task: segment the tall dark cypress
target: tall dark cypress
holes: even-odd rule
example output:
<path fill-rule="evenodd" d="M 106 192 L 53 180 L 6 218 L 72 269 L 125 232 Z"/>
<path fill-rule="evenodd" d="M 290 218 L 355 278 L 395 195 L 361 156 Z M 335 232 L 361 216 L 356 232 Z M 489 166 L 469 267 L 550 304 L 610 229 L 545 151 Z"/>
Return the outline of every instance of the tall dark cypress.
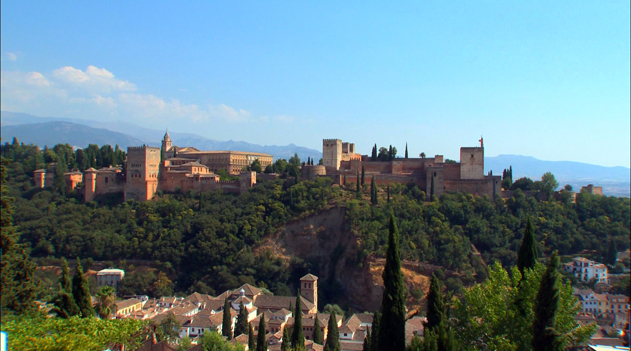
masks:
<path fill-rule="evenodd" d="M 73 296 L 72 284 L 70 276 L 69 269 L 66 259 L 62 257 L 61 263 L 62 269 L 62 273 L 60 279 L 60 290 L 59 294 L 55 300 L 55 304 L 59 312 L 58 313 L 61 317 L 66 318 L 80 314 L 79 308 L 76 303 Z"/>
<path fill-rule="evenodd" d="M 293 350 L 299 350 L 304 349 L 304 335 L 302 326 L 302 322 L 301 297 L 299 290 L 296 299 L 295 310 L 293 314 L 294 320 L 293 331 L 291 341 L 291 346 Z"/>
<path fill-rule="evenodd" d="M 406 141 L 405 154 L 405 159 L 408 159 L 408 146 Z"/>
<path fill-rule="evenodd" d="M 255 351 L 256 349 L 256 343 L 252 323 L 248 323 L 248 331 L 249 329 L 248 336 L 248 349 L 252 351 Z"/>
<path fill-rule="evenodd" d="M 232 335 L 232 317 L 230 311 L 230 304 L 227 298 L 226 298 L 224 302 L 223 314 L 222 327 L 222 335 L 224 336 L 229 340 L 231 340 L 233 336 Z"/>
<path fill-rule="evenodd" d="M 610 240 L 606 258 L 605 260 L 608 265 L 613 266 L 616 264 L 617 258 L 617 248 L 614 240 L 611 238 Z"/>
<path fill-rule="evenodd" d="M 361 180 L 361 185 L 363 186 L 365 183 L 365 168 L 362 164 Z"/>
<path fill-rule="evenodd" d="M 77 258 L 77 265 L 74 277 L 72 283 L 72 293 L 75 301 L 79 309 L 81 318 L 95 317 L 95 313 L 92 304 L 88 281 L 84 274 L 82 266 L 79 258 Z"/>
<path fill-rule="evenodd" d="M 437 327 L 442 323 L 445 318 L 445 305 L 442 294 L 440 290 L 440 284 L 438 279 L 435 274 L 433 274 L 430 281 L 430 288 L 427 297 L 427 322 L 425 322 L 425 330 L 431 330 Z"/>
<path fill-rule="evenodd" d="M 387 202 L 390 203 L 390 188 L 388 183 L 387 190 Z"/>
<path fill-rule="evenodd" d="M 320 324 L 319 318 L 317 312 L 316 315 L 314 323 L 313 342 L 322 345 L 323 343 L 323 333 Z"/>
<path fill-rule="evenodd" d="M 372 156 L 371 154 L 372 161 L 376 161 L 377 159 L 377 154 L 378 148 L 377 150 L 377 145 L 375 144 L 372 151 Z"/>
<path fill-rule="evenodd" d="M 528 216 L 524 236 L 519 250 L 517 264 L 518 268 L 523 275 L 525 269 L 533 269 L 537 262 L 538 256 L 535 237 L 534 230 L 529 217 Z"/>
<path fill-rule="evenodd" d="M 266 326 L 264 312 L 261 316 L 258 329 L 256 351 L 267 351 L 268 349 L 268 345 L 266 337 Z"/>
<path fill-rule="evenodd" d="M 332 311 L 329 318 L 328 327 L 328 333 L 327 338 L 324 349 L 326 351 L 340 351 L 339 334 L 337 323 L 337 319 L 334 311 Z"/>
<path fill-rule="evenodd" d="M 247 310 L 244 305 L 241 301 L 239 308 L 239 313 L 237 318 L 237 322 L 235 327 L 234 336 L 238 336 L 242 334 L 247 334 L 248 332 L 248 321 L 247 323 L 248 315 Z"/>
<path fill-rule="evenodd" d="M 432 175 L 431 179 L 431 183 L 430 196 L 430 201 L 433 201 L 434 199 L 435 187 L 434 182 L 434 178 Z"/>
<path fill-rule="evenodd" d="M 377 194 L 377 188 L 375 182 L 374 176 L 373 175 L 371 182 L 371 202 L 373 205 L 377 205 L 378 201 Z"/>
<path fill-rule="evenodd" d="M 284 325 L 286 326 L 283 329 L 283 333 L 281 347 L 281 351 L 290 351 L 291 349 L 291 342 L 290 329 L 288 325 Z"/>
<path fill-rule="evenodd" d="M 356 186 L 356 190 L 359 194 L 360 190 L 360 176 L 358 171 L 357 176 Z"/>
<path fill-rule="evenodd" d="M 372 351 L 371 338 L 370 328 L 367 328 L 366 333 L 363 344 L 363 348 L 362 351 Z"/>
<path fill-rule="evenodd" d="M 390 220 L 390 226 L 385 268 L 383 272 L 384 290 L 383 292 L 381 326 L 379 332 L 379 350 L 405 351 L 405 301 L 404 292 L 405 288 L 401 271 L 401 267 L 399 245 L 399 233 L 395 223 L 394 215 L 391 211 Z"/>
<path fill-rule="evenodd" d="M 549 351 L 562 351 L 564 348 L 562 335 L 556 331 L 556 318 L 559 302 L 559 286 L 560 282 L 558 270 L 559 264 L 559 260 L 556 250 L 552 255 L 548 266 L 542 278 L 540 287 L 536 298 L 534 310 L 535 314 L 533 324 L 533 333 L 532 346 L 534 350 Z"/>
<path fill-rule="evenodd" d="M 372 351 L 379 351 L 379 332 L 381 324 L 381 313 L 378 311 L 376 311 L 373 318 L 371 339 L 371 347 Z"/>

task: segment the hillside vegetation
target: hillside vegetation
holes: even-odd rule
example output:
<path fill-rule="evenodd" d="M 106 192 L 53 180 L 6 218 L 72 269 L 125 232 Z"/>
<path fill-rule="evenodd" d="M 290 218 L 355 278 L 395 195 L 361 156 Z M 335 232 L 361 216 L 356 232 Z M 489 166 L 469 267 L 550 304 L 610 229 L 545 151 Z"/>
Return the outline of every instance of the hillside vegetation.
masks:
<path fill-rule="evenodd" d="M 357 243 L 352 259 L 347 256 L 343 264 L 347 267 L 362 267 L 371 259 L 383 257 L 386 249 L 389 210 L 394 211 L 399 227 L 402 259 L 441 266 L 446 271 L 455 272 L 445 281 L 451 290 L 486 278 L 486 264 L 497 260 L 507 267 L 515 264 L 527 217 L 532 218 L 540 253 L 544 256 L 557 249 L 561 255 L 574 255 L 587 249 L 593 258 L 599 259 L 606 254 L 611 239 L 619 249 L 629 247 L 630 199 L 579 194 L 576 203 L 555 201 L 543 202 L 527 197 L 518 189 L 514 197 L 506 200 L 472 196 L 464 193 L 446 194 L 431 203 L 424 202 L 425 195 L 415 186 L 402 185 L 391 186 L 389 203 L 386 189 L 379 189 L 377 205 L 370 204 L 370 189 L 366 186 L 358 197 L 355 185 L 337 186 L 324 178 L 313 181 L 276 180 L 260 184 L 241 196 L 212 192 L 197 194 L 161 194 L 153 201 L 141 203 L 113 198 L 83 205 L 76 194 L 62 194 L 46 189 L 35 189 L 28 170 L 33 168 L 30 153 L 25 151 L 26 159 L 15 156 L 8 166 L 8 194 L 16 198 L 14 216 L 23 242 L 29 244 L 32 257 L 80 258 L 104 261 L 145 260 L 158 264 L 169 277 L 134 274 L 127 276 L 122 287 L 127 292 L 152 294 L 195 291 L 213 294 L 247 283 L 267 287 L 276 294 L 289 295 L 300 276 L 308 272 L 320 273 L 322 290 L 335 291 L 338 280 L 324 264 L 336 266 L 336 257 L 344 253 L 346 248 L 338 244 L 325 263 L 294 255 L 287 259 L 271 250 L 253 250 L 266 238 L 279 232 L 290 222 L 317 214 L 334 207 L 345 208 L 344 218 L 348 231 L 340 230 L 339 235 L 353 235 Z M 324 294 L 323 303 L 337 303 L 343 296 Z"/>

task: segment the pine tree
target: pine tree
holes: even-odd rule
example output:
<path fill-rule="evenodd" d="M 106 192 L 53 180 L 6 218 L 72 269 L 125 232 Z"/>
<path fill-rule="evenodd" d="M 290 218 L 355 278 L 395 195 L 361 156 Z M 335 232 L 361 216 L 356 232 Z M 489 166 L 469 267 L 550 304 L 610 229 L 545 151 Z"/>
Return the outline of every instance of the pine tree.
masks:
<path fill-rule="evenodd" d="M 84 274 L 82 266 L 79 258 L 77 258 L 77 264 L 74 277 L 72 283 L 72 293 L 75 301 L 79 309 L 81 318 L 95 317 L 95 312 L 92 306 L 92 302 L 90 293 L 89 288 L 89 284 L 87 278 Z"/>
<path fill-rule="evenodd" d="M 405 154 L 405 159 L 408 159 L 408 146 L 406 141 Z"/>
<path fill-rule="evenodd" d="M 378 311 L 376 311 L 373 318 L 371 337 L 371 349 L 374 351 L 379 351 L 379 333 L 381 322 L 381 313 Z"/>
<path fill-rule="evenodd" d="M 559 305 L 559 286 L 560 282 L 558 270 L 559 260 L 556 250 L 552 255 L 548 266 L 542 278 L 540 287 L 535 301 L 532 346 L 534 350 L 549 351 L 560 351 L 564 349 L 562 336 L 556 330 L 556 316 Z"/>
<path fill-rule="evenodd" d="M 248 332 L 248 321 L 247 323 L 248 315 L 247 310 L 244 305 L 241 301 L 239 308 L 239 312 L 235 328 L 234 337 L 238 336 L 242 334 L 247 334 Z"/>
<path fill-rule="evenodd" d="M 401 266 L 399 246 L 399 233 L 395 221 L 394 215 L 391 211 L 390 218 L 390 226 L 387 251 L 386 252 L 386 263 L 383 273 L 384 289 L 382 303 L 382 309 L 381 326 L 379 332 L 379 342 L 378 346 L 380 350 L 386 350 L 401 351 L 405 350 L 405 299 L 404 292 L 405 288 L 401 271 Z"/>
<path fill-rule="evenodd" d="M 613 267 L 616 263 L 617 259 L 617 249 L 615 241 L 614 241 L 612 237 L 610 240 L 606 258 L 606 260 L 605 260 L 607 264 Z"/>
<path fill-rule="evenodd" d="M 319 318 L 317 312 L 316 315 L 314 323 L 313 342 L 322 345 L 323 343 L 323 333 L 320 324 Z"/>
<path fill-rule="evenodd" d="M 268 349 L 268 345 L 266 337 L 266 328 L 265 317 L 264 312 L 261 316 L 258 329 L 256 351 L 267 351 Z"/>
<path fill-rule="evenodd" d="M 430 283 L 430 288 L 427 297 L 427 322 L 425 322 L 425 330 L 431 330 L 437 327 L 441 324 L 444 319 L 445 315 L 445 304 L 443 300 L 443 296 L 440 290 L 440 284 L 438 279 L 434 273 L 432 276 Z"/>
<path fill-rule="evenodd" d="M 305 346 L 304 345 L 304 335 L 302 325 L 302 321 L 301 298 L 300 292 L 299 290 L 296 299 L 295 310 L 293 314 L 294 320 L 293 331 L 291 341 L 291 346 L 293 350 L 303 350 Z"/>
<path fill-rule="evenodd" d="M 222 329 L 222 335 L 224 336 L 229 340 L 233 339 L 232 332 L 232 317 L 230 311 L 230 304 L 227 298 L 226 297 L 224 304 L 223 312 Z"/>
<path fill-rule="evenodd" d="M 371 339 L 371 335 L 370 328 L 366 328 L 366 333 L 363 344 L 363 351 L 372 351 Z"/>
<path fill-rule="evenodd" d="M 335 316 L 335 311 L 331 311 L 328 324 L 328 333 L 326 342 L 324 348 L 325 351 L 340 351 L 339 334 L 336 315 Z"/>
<path fill-rule="evenodd" d="M 518 255 L 517 266 L 522 274 L 523 275 L 525 269 L 533 269 L 537 262 L 538 256 L 535 237 L 534 230 L 529 217 L 528 216 L 524 234 Z"/>
<path fill-rule="evenodd" d="M 365 168 L 362 164 L 361 180 L 361 185 L 363 186 L 365 183 Z"/>
<path fill-rule="evenodd" d="M 255 351 L 256 347 L 254 332 L 253 328 L 252 323 L 248 323 L 248 349 L 251 351 Z"/>
<path fill-rule="evenodd" d="M 377 187 L 376 186 L 374 177 L 373 175 L 371 182 L 371 202 L 373 205 L 377 205 L 378 203 Z"/>

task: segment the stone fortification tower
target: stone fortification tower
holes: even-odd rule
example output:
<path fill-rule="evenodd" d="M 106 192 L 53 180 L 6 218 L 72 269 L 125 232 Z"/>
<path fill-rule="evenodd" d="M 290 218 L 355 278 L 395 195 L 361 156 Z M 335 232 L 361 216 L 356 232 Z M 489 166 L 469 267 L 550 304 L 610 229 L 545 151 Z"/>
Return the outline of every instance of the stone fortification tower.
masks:
<path fill-rule="evenodd" d="M 339 170 L 342 159 L 342 140 L 338 139 L 323 139 L 323 165 L 327 168 L 334 170 Z"/>
<path fill-rule="evenodd" d="M 312 274 L 307 274 L 300 279 L 300 290 L 301 296 L 307 299 L 312 302 L 317 308 L 318 304 L 318 296 L 317 283 L 318 277 Z"/>
<path fill-rule="evenodd" d="M 462 147 L 460 150 L 460 179 L 484 179 L 484 147 Z"/>
<path fill-rule="evenodd" d="M 97 171 L 93 168 L 89 168 L 84 171 L 84 202 L 88 202 L 93 201 L 95 197 L 96 185 L 96 179 Z"/>
<path fill-rule="evenodd" d="M 132 199 L 139 201 L 146 201 L 151 199 L 157 190 L 161 156 L 159 148 L 144 145 L 139 147 L 128 147 L 127 156 L 127 169 L 125 189 L 125 201 Z"/>
<path fill-rule="evenodd" d="M 167 158 L 167 152 L 171 149 L 172 145 L 172 141 L 167 131 L 164 136 L 163 140 L 162 141 L 162 160 L 168 159 Z"/>

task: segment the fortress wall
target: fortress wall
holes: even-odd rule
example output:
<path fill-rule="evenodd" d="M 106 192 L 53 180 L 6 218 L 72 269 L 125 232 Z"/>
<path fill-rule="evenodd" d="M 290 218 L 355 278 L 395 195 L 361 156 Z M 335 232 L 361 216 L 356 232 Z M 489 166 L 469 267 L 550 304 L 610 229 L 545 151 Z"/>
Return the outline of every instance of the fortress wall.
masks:
<path fill-rule="evenodd" d="M 337 171 L 340 167 L 340 163 L 342 159 L 341 155 L 342 153 L 342 140 L 338 139 L 323 139 L 323 166 L 334 168 Z"/>
<path fill-rule="evenodd" d="M 122 192 L 125 190 L 126 184 L 124 176 L 120 173 L 112 172 L 96 172 L 95 191 L 95 195 Z"/>
<path fill-rule="evenodd" d="M 493 199 L 493 182 L 487 179 L 475 180 L 445 180 L 444 182 L 446 190 L 452 192 L 459 191 L 469 193 L 475 195 L 481 196 L 486 195 Z"/>
<path fill-rule="evenodd" d="M 387 161 L 383 162 L 384 161 L 377 161 L 373 162 L 364 162 L 364 163 L 359 165 L 358 169 L 361 173 L 362 167 L 362 165 L 366 168 L 365 169 L 366 174 L 371 173 L 392 173 L 392 167 L 391 162 Z"/>
<path fill-rule="evenodd" d="M 444 177 L 445 179 L 454 180 L 460 179 L 460 164 L 458 163 L 450 163 L 446 164 L 442 164 Z"/>

